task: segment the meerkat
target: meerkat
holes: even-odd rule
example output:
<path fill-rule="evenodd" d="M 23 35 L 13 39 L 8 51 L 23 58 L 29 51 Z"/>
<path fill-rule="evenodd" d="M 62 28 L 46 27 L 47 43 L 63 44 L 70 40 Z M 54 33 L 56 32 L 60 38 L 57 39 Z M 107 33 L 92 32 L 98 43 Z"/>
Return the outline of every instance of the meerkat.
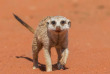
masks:
<path fill-rule="evenodd" d="M 17 16 L 14 13 L 15 18 L 28 29 L 34 34 L 33 43 L 32 41 L 32 46 L 33 62 L 33 69 L 39 68 L 38 63 L 38 55 L 39 51 L 43 48 L 44 52 L 44 54 L 46 62 L 46 71 L 48 72 L 52 71 L 51 53 L 51 47 L 55 47 L 58 55 L 58 59 L 57 64 L 59 70 L 62 69 L 64 69 L 65 64 L 66 64 L 69 52 L 68 47 L 68 31 L 71 25 L 71 24 L 70 20 L 65 17 L 61 16 L 49 16 L 43 19 L 38 25 L 37 29 L 34 32 L 34 29 L 32 28 L 27 24 L 23 21 Z"/>

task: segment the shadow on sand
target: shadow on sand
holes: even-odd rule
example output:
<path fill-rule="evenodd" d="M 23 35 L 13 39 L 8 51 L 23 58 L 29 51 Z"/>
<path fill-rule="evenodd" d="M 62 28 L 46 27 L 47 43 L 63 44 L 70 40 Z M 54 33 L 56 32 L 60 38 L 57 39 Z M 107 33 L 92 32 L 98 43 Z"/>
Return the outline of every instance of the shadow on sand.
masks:
<path fill-rule="evenodd" d="M 44 64 L 38 63 L 39 65 L 39 69 L 42 71 L 46 71 L 46 66 Z M 19 58 L 17 59 L 22 58 L 23 58 L 29 61 L 33 62 L 33 60 L 31 58 L 22 56 L 16 56 L 16 58 Z M 52 65 L 53 71 L 58 70 L 57 65 L 58 64 L 54 64 Z M 68 69 L 66 66 L 64 70 Z"/>

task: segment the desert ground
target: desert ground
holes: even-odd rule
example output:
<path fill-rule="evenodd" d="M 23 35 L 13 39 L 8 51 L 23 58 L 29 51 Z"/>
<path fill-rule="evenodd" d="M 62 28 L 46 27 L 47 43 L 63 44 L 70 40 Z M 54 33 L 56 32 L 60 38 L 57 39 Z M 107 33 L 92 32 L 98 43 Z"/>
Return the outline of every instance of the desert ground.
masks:
<path fill-rule="evenodd" d="M 34 35 L 30 32 L 23 26 L 14 18 L 13 13 L 17 15 L 35 29 L 36 29 L 38 24 L 41 20 L 47 16 L 54 16 L 59 15 L 64 16 L 70 19 L 72 24 L 71 23 L 71 27 L 69 31 L 69 47 L 68 45 L 69 51 L 69 57 L 66 65 L 66 69 L 64 70 L 59 70 L 56 68 L 57 56 L 56 50 L 52 47 L 52 57 L 53 71 L 48 73 L 57 74 L 110 74 L 110 0 L 0 0 L 0 74 L 48 74 L 45 70 L 45 62 L 44 53 L 42 49 L 39 55 L 39 68 L 35 70 L 32 69 L 33 62 L 32 55 L 32 43 L 33 37 Z"/>

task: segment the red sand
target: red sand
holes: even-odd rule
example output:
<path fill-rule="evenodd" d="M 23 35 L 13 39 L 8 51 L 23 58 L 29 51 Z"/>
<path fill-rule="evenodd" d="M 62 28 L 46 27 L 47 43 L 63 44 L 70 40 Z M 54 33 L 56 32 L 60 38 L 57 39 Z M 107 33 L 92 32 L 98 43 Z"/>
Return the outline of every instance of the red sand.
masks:
<path fill-rule="evenodd" d="M 47 72 L 45 72 L 45 66 L 40 66 L 40 69 L 33 70 L 32 67 L 32 53 L 31 48 L 33 36 L 34 35 L 25 28 L 13 17 L 12 13 L 16 14 L 29 24 L 35 29 L 36 29 L 38 22 L 42 19 L 47 16 L 61 15 L 66 17 L 70 19 L 72 23 L 72 26 L 69 32 L 69 51 L 70 51 L 68 60 L 66 66 L 69 69 L 63 70 L 57 70 L 53 65 L 53 71 L 49 73 L 57 74 L 56 73 L 61 74 L 59 73 L 68 74 L 110 74 L 110 0 L 1 0 L 0 3 L 0 54 L 0 74 L 38 74 L 43 73 L 47 74 Z M 55 49 L 52 49 L 52 63 L 55 64 L 57 60 L 57 55 Z M 44 60 L 43 50 L 42 50 L 39 55 L 39 61 L 41 64 L 45 64 L 45 58 Z"/>

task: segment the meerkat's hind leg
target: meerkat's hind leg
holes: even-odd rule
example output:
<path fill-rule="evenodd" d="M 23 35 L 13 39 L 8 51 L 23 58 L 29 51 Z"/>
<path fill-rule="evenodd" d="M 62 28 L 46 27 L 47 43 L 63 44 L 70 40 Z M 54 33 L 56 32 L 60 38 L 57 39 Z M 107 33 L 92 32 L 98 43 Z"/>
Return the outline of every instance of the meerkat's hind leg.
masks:
<path fill-rule="evenodd" d="M 39 41 L 38 43 L 36 38 L 34 38 L 32 46 L 33 58 L 33 69 L 39 68 L 38 63 L 38 55 L 39 51 L 42 49 L 42 45 Z"/>
<path fill-rule="evenodd" d="M 64 69 L 64 66 L 60 64 L 61 54 L 61 49 L 60 48 L 56 48 L 57 53 L 58 57 L 57 66 L 59 70 L 62 69 Z"/>
<path fill-rule="evenodd" d="M 67 61 L 69 51 L 67 47 L 66 49 L 62 49 L 61 54 L 61 58 L 58 64 L 58 68 L 59 70 L 62 69 L 64 70 L 65 69 L 65 65 Z"/>
<path fill-rule="evenodd" d="M 58 64 L 61 58 L 61 48 L 57 48 L 56 46 L 56 49 L 58 57 L 57 64 Z"/>

